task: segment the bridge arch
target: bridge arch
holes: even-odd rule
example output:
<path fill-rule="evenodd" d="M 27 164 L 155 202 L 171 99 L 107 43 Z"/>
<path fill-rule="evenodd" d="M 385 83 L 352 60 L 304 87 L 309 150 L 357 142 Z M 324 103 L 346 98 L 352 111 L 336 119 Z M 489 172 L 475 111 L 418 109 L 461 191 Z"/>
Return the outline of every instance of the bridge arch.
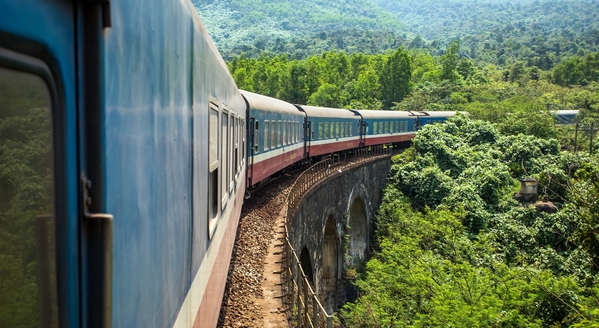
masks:
<path fill-rule="evenodd" d="M 349 227 L 348 231 L 349 237 L 348 254 L 351 258 L 351 263 L 347 264 L 354 266 L 361 264 L 368 257 L 369 234 L 368 218 L 367 215 L 366 205 L 363 198 L 358 195 L 354 199 L 349 212 Z"/>
<path fill-rule="evenodd" d="M 314 279 L 313 268 L 310 253 L 307 247 L 305 246 L 304 246 L 301 251 L 299 259 L 301 267 L 307 277 L 309 282 L 314 286 Z"/>
<path fill-rule="evenodd" d="M 324 305 L 327 309 L 327 311 L 332 311 L 336 309 L 337 280 L 339 268 L 339 237 L 338 237 L 336 221 L 333 215 L 329 215 L 327 218 L 324 229 L 324 233 L 322 255 L 322 284 L 324 296 Z"/>

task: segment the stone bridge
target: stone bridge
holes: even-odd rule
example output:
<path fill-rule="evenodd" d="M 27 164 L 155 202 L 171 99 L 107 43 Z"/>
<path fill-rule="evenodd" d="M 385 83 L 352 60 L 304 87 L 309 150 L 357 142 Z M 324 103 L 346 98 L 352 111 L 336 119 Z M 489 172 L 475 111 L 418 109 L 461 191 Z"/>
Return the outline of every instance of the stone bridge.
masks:
<path fill-rule="evenodd" d="M 316 178 L 309 186 L 297 192 L 301 195 L 288 205 L 287 229 L 288 244 L 293 249 L 308 282 L 314 293 L 314 306 L 307 306 L 303 311 L 307 321 L 313 314 L 317 321 L 316 298 L 326 313 L 330 314 L 335 311 L 347 301 L 353 301 L 357 296 L 357 291 L 349 281 L 363 265 L 368 256 L 370 241 L 374 231 L 373 219 L 381 201 L 391 163 L 389 154 L 380 154 L 371 159 L 357 162 L 346 161 L 344 165 L 329 165 L 319 168 Z M 307 291 L 302 292 L 297 283 L 291 294 L 303 294 L 303 301 L 295 296 L 295 302 L 307 304 L 311 303 Z M 295 281 L 302 280 L 298 269 L 289 271 Z M 288 266 L 294 266 L 289 260 L 288 254 Z M 299 313 L 298 320 L 304 320 Z M 299 178 L 297 184 L 303 182 Z"/>

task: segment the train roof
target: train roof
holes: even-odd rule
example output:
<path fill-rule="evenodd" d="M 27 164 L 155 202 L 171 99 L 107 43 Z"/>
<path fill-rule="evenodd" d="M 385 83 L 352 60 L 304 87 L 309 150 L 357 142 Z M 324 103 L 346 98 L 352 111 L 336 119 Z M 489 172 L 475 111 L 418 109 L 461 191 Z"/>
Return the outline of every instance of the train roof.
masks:
<path fill-rule="evenodd" d="M 304 114 L 300 111 L 293 105 L 287 102 L 274 98 L 257 94 L 255 93 L 243 90 L 239 90 L 245 99 L 248 106 L 250 110 L 258 110 L 272 112 L 292 114 L 304 116 Z"/>
<path fill-rule="evenodd" d="M 579 110 L 557 110 L 555 111 L 550 111 L 551 114 L 556 115 L 577 115 L 579 114 Z"/>
<path fill-rule="evenodd" d="M 395 119 L 402 118 L 416 118 L 411 112 L 404 111 L 384 110 L 356 110 L 363 118 L 368 119 L 378 119 L 391 118 Z"/>
<path fill-rule="evenodd" d="M 341 118 L 350 118 L 359 119 L 359 116 L 355 112 L 345 109 L 334 108 L 320 107 L 301 105 L 296 105 L 300 108 L 306 113 L 308 117 L 318 117 Z"/>
<path fill-rule="evenodd" d="M 419 113 L 424 113 L 423 115 L 419 115 L 419 116 L 430 117 L 449 117 L 454 116 L 458 113 L 454 111 L 427 111 L 425 112 L 421 112 Z"/>

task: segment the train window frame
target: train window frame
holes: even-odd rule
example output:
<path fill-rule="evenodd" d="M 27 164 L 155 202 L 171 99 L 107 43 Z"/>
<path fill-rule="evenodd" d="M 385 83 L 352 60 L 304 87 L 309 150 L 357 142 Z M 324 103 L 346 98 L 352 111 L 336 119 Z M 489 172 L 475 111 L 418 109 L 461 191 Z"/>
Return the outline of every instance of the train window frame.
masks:
<path fill-rule="evenodd" d="M 233 192 L 235 176 L 236 164 L 236 160 L 235 156 L 236 152 L 236 125 L 237 117 L 233 111 L 230 112 L 229 129 L 229 155 L 229 165 L 228 169 L 229 169 L 228 175 L 229 181 L 229 193 Z"/>
<path fill-rule="evenodd" d="M 208 189 L 209 207 L 208 211 L 210 239 L 216 227 L 216 224 L 218 220 L 219 210 L 219 201 L 220 169 L 220 129 L 220 111 L 216 100 L 214 101 L 210 100 L 209 103 L 210 118 L 209 119 L 209 148 L 215 145 L 216 150 L 213 155 L 212 148 L 209 154 L 209 178 Z"/>
<path fill-rule="evenodd" d="M 256 120 L 253 128 L 254 128 L 253 142 L 254 154 L 260 153 L 259 152 L 259 134 L 260 132 L 259 127 L 260 125 L 258 120 Z"/>
<path fill-rule="evenodd" d="M 244 118 L 241 118 L 240 135 L 241 144 L 240 155 L 240 173 L 244 172 L 243 171 L 243 167 L 245 163 L 246 151 L 246 135 L 245 131 L 246 127 L 246 122 Z"/>
<path fill-rule="evenodd" d="M 53 286 L 45 286 L 55 291 L 43 291 L 44 287 L 40 285 L 37 296 L 40 308 L 38 313 L 41 325 L 60 326 L 63 311 L 60 310 L 61 306 L 69 307 L 59 295 L 60 287 L 69 283 L 65 271 L 59 269 L 66 266 L 67 260 L 61 250 L 68 239 L 68 227 L 69 223 L 67 218 L 68 212 L 66 200 L 64 196 L 68 186 L 66 175 L 67 158 L 65 146 L 66 142 L 66 102 L 64 96 L 64 90 L 61 83 L 60 75 L 54 76 L 47 63 L 40 59 L 21 53 L 12 51 L 0 46 L 0 68 L 10 70 L 18 73 L 29 74 L 39 78 L 44 84 L 48 97 L 52 158 L 50 166 L 52 173 L 51 189 L 53 194 L 52 199 L 53 214 L 36 216 L 36 230 L 39 224 L 37 218 L 54 217 L 53 241 L 54 253 L 54 265 L 50 268 L 41 268 L 53 271 L 47 275 L 54 278 L 44 282 Z M 44 307 L 48 302 L 48 297 L 52 297 L 49 302 L 53 305 Z"/>
<path fill-rule="evenodd" d="M 271 125 L 270 126 L 270 148 L 271 150 L 276 148 L 277 130 L 277 122 L 274 120 L 270 121 Z"/>
<path fill-rule="evenodd" d="M 264 120 L 264 133 L 263 148 L 265 152 L 269 150 L 270 146 L 270 134 L 269 136 L 270 121 L 268 120 Z"/>
<path fill-rule="evenodd" d="M 323 139 L 324 128 L 323 127 L 323 122 L 319 122 L 318 125 L 318 140 Z"/>
<path fill-rule="evenodd" d="M 277 129 L 277 148 L 281 147 L 282 146 L 283 136 L 283 128 L 284 130 L 283 122 L 280 120 L 278 120 Z"/>
<path fill-rule="evenodd" d="M 287 129 L 288 123 L 285 119 L 282 124 L 283 124 L 282 129 L 282 143 L 281 141 L 282 146 L 286 146 L 287 144 Z"/>
<path fill-rule="evenodd" d="M 233 143 L 236 145 L 232 148 L 234 149 L 233 154 L 234 158 L 233 163 L 233 173 L 234 179 L 236 179 L 239 172 L 239 117 L 235 116 L 235 124 L 233 124 Z"/>
<path fill-rule="evenodd" d="M 228 166 L 229 162 L 229 135 L 228 131 L 229 127 L 229 120 L 230 118 L 228 109 L 223 103 L 221 111 L 221 173 L 221 205 L 221 209 L 224 209 L 226 206 L 229 194 L 227 186 L 229 179 L 229 170 Z"/>

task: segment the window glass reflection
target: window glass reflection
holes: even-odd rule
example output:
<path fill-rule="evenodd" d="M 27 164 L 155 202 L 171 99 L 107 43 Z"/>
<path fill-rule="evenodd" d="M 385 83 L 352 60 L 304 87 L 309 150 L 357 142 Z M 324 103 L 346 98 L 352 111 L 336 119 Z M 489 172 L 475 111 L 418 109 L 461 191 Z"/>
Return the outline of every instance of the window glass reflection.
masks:
<path fill-rule="evenodd" d="M 44 81 L 37 76 L 0 67 L 0 327 L 58 327 L 57 315 L 54 205 L 52 128 L 50 94 Z"/>

